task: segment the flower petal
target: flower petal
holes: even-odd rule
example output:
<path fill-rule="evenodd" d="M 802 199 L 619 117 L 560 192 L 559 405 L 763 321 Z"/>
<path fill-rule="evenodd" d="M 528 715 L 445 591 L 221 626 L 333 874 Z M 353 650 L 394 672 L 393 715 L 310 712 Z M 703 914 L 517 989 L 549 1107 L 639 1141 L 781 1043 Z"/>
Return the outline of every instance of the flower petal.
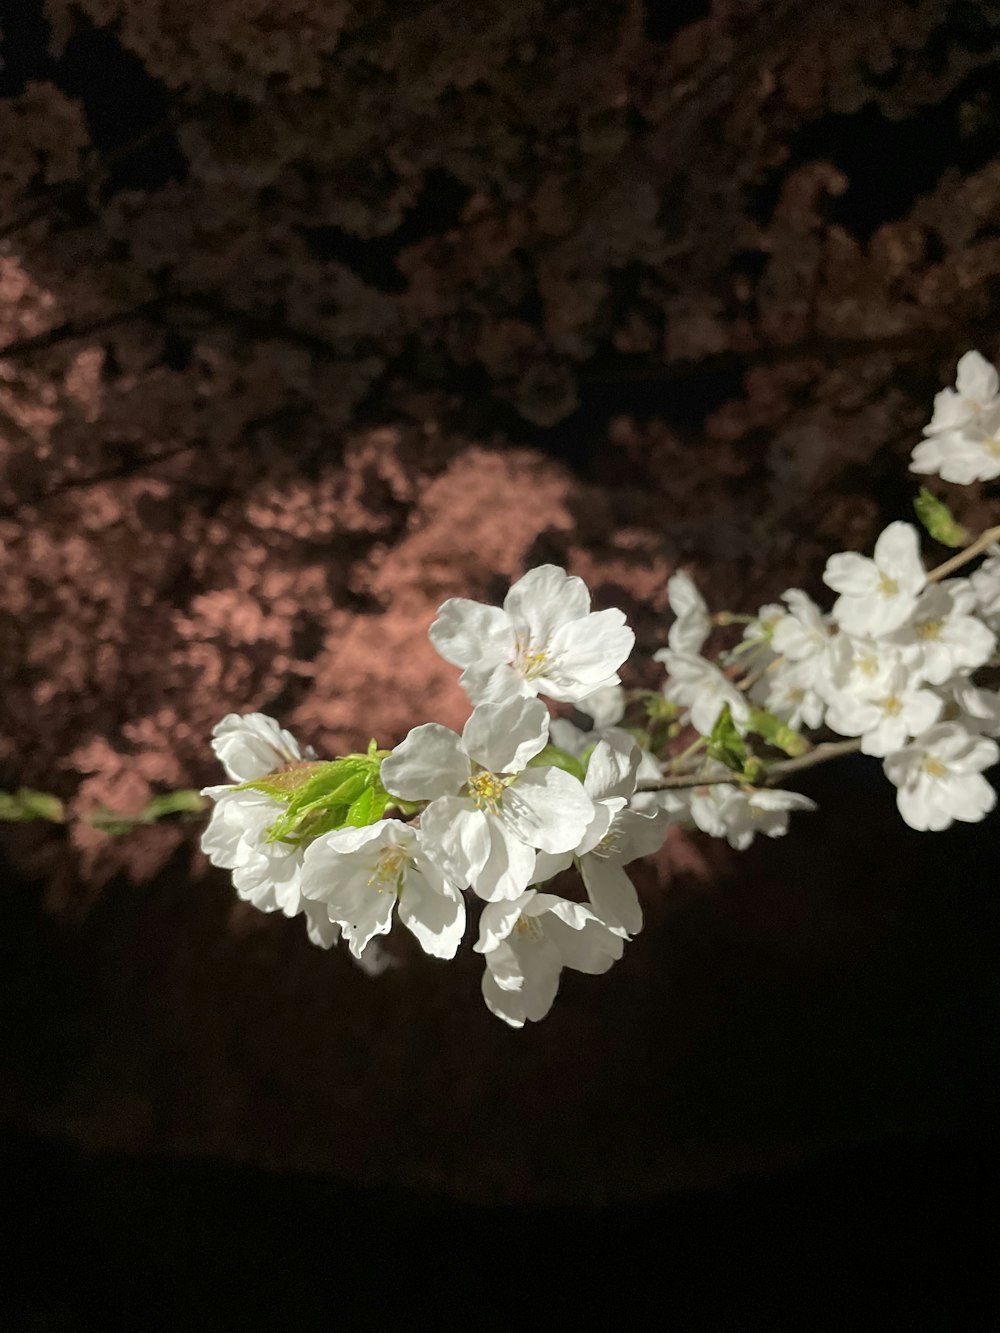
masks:
<path fill-rule="evenodd" d="M 624 948 L 624 940 L 621 935 L 612 931 L 607 925 L 588 914 L 589 918 L 581 929 L 575 929 L 568 925 L 557 914 L 554 920 L 546 921 L 546 932 L 560 955 L 564 966 L 592 975 L 602 974 L 621 958 Z"/>
<path fill-rule="evenodd" d="M 425 854 L 438 864 L 450 881 L 458 887 L 465 887 L 475 882 L 483 868 L 491 848 L 490 832 L 486 817 L 469 799 L 445 795 L 432 802 L 422 814 L 420 823 L 421 845 Z"/>
<path fill-rule="evenodd" d="M 492 953 L 509 936 L 526 905 L 536 896 L 535 891 L 529 889 L 517 898 L 508 900 L 498 900 L 487 904 L 483 909 L 480 920 L 480 934 L 473 951 L 480 953 Z"/>
<path fill-rule="evenodd" d="M 587 794 L 595 801 L 613 797 L 629 797 L 634 793 L 641 752 L 634 739 L 626 732 L 617 730 L 601 738 L 590 756 L 584 783 Z"/>
<path fill-rule="evenodd" d="M 445 881 L 435 867 L 427 866 L 424 871 L 412 867 L 407 873 L 398 904 L 398 914 L 400 919 L 416 938 L 426 953 L 444 959 L 453 958 L 464 934 L 466 919 L 465 902 L 460 892 Z"/>
<path fill-rule="evenodd" d="M 581 861 L 581 872 L 588 896 L 597 913 L 608 925 L 621 927 L 631 935 L 636 935 L 642 928 L 643 916 L 636 889 L 619 862 L 593 856 L 584 856 Z"/>
<path fill-rule="evenodd" d="M 516 697 L 497 703 L 487 703 L 476 706 L 463 730 L 462 744 L 469 756 L 484 768 L 494 773 L 519 773 L 533 756 L 543 749 L 548 740 L 549 716 L 547 708 L 539 699 Z"/>
<path fill-rule="evenodd" d="M 301 758 L 301 750 L 295 738 L 287 731 L 281 728 L 275 719 L 261 713 L 242 715 L 231 713 L 221 720 L 213 730 L 212 749 L 230 776 L 235 782 L 243 782 L 266 776 L 287 763 Z"/>
<path fill-rule="evenodd" d="M 903 592 L 915 594 L 922 589 L 926 581 L 926 573 L 920 557 L 920 543 L 916 528 L 911 524 L 896 520 L 886 527 L 877 539 L 874 549 L 874 560 L 879 569 L 899 582 Z"/>
<path fill-rule="evenodd" d="M 533 874 L 535 862 L 535 851 L 509 830 L 495 817 L 485 816 L 491 839 L 490 851 L 482 869 L 472 881 L 471 886 L 477 895 L 487 901 L 518 898 L 527 888 Z"/>
<path fill-rule="evenodd" d="M 447 599 L 439 608 L 437 617 L 429 628 L 428 635 L 433 646 L 446 661 L 461 667 L 489 663 L 496 664 L 511 660 L 514 653 L 514 632 L 509 616 L 499 608 L 463 598 Z"/>
<path fill-rule="evenodd" d="M 558 768 L 543 767 L 525 770 L 504 793 L 502 804 L 502 819 L 524 843 L 548 852 L 558 853 L 574 849 L 580 842 L 595 813 L 593 803 L 580 782 L 568 773 Z"/>
<path fill-rule="evenodd" d="M 381 776 L 383 784 L 388 792 L 405 800 L 430 800 L 447 795 L 454 795 L 469 777 L 470 763 L 457 733 L 439 724 L 429 723 L 415 727 L 381 764 Z"/>
<path fill-rule="evenodd" d="M 563 568 L 549 564 L 533 568 L 511 586 L 504 600 L 504 610 L 514 622 L 516 634 L 541 647 L 561 625 L 587 616 L 590 610 L 590 595 L 583 580 L 575 576 L 568 576 Z"/>

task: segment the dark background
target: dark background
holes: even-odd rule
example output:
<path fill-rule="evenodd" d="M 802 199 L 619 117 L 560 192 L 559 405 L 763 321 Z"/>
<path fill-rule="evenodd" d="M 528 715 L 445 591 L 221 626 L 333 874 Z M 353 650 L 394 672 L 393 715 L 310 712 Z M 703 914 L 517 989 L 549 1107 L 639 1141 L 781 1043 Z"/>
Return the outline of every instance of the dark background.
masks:
<path fill-rule="evenodd" d="M 605 978 L 568 976 L 546 1022 L 514 1034 L 484 1011 L 471 952 L 444 969 L 395 940 L 396 967 L 377 981 L 308 945 L 301 927 L 244 909 L 196 851 L 199 823 L 178 821 L 112 841 L 75 818 L 101 804 L 135 812 L 157 791 L 215 781 L 206 738 L 222 713 L 263 708 L 326 754 L 399 739 L 416 722 L 464 720 L 455 673 L 429 650 L 425 630 L 444 596 L 496 598 L 525 567 L 550 559 L 586 577 L 598 604 L 624 607 L 646 656 L 665 640 L 665 579 L 683 564 L 721 608 L 749 610 L 794 584 L 820 595 L 823 561 L 912 512 L 907 457 L 959 355 L 973 345 L 995 360 L 1000 261 L 1000 7 L 922 0 L 870 9 L 851 0 L 689 3 L 384 4 L 25 0 L 2 14 L 0 213 L 0 785 L 57 791 L 75 817 L 65 828 L 7 827 L 0 844 L 5 1242 L 0 1316 L 10 1328 L 211 1327 L 341 1319 L 351 1327 L 479 1321 L 488 1328 L 647 1318 L 709 1328 L 843 1327 L 869 1314 L 892 1326 L 972 1328 L 995 1323 L 996 886 L 994 824 L 922 836 L 902 826 L 876 762 L 848 759 L 802 782 L 821 810 L 746 855 L 681 833 L 640 876 L 648 927 Z M 941 487 L 964 522 L 984 526 L 998 497 Z"/>

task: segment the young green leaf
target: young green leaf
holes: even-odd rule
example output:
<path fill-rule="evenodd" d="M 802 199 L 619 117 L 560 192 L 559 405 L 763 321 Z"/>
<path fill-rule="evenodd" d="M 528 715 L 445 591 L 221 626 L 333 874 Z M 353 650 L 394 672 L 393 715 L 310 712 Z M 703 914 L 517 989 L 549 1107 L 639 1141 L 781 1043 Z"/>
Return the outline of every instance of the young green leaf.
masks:
<path fill-rule="evenodd" d="M 730 707 L 727 702 L 723 707 L 713 727 L 708 740 L 707 754 L 735 772 L 742 773 L 747 765 L 748 751 L 744 740 L 738 731 L 732 718 Z"/>

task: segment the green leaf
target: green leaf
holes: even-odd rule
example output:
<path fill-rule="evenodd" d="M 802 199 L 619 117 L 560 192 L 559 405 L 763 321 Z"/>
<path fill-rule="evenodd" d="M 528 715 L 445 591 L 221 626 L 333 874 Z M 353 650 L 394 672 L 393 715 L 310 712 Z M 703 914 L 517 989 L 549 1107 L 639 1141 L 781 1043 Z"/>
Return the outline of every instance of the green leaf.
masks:
<path fill-rule="evenodd" d="M 732 718 L 730 706 L 727 702 L 721 711 L 708 738 L 707 754 L 735 772 L 742 773 L 747 765 L 748 753 L 744 739 L 739 733 Z"/>
<path fill-rule="evenodd" d="M 62 802 L 56 796 L 21 786 L 15 793 L 0 792 L 0 821 L 9 822 L 19 822 L 44 821 L 62 823 L 66 817 Z"/>
<path fill-rule="evenodd" d="M 311 763 L 303 763 L 238 785 L 235 790 L 257 790 L 281 802 L 287 801 L 330 766 L 326 762 L 318 761 Z"/>
<path fill-rule="evenodd" d="M 946 504 L 935 496 L 925 487 L 921 487 L 914 501 L 914 509 L 918 518 L 931 537 L 946 547 L 953 548 L 963 547 L 971 542 L 971 534 L 957 522 Z"/>
<path fill-rule="evenodd" d="M 586 774 L 585 762 L 566 751 L 552 745 L 546 745 L 541 751 L 528 762 L 528 767 L 537 767 L 548 766 L 562 769 L 583 782 Z"/>
<path fill-rule="evenodd" d="M 790 756 L 794 757 L 804 754 L 809 748 L 809 742 L 800 734 L 772 714 L 763 709 L 751 708 L 749 729 L 761 737 L 766 743 Z"/>
<path fill-rule="evenodd" d="M 345 823 L 353 827 L 361 827 L 371 823 L 370 816 L 374 799 L 374 793 L 372 787 L 366 787 L 362 794 L 353 801 L 348 810 Z"/>

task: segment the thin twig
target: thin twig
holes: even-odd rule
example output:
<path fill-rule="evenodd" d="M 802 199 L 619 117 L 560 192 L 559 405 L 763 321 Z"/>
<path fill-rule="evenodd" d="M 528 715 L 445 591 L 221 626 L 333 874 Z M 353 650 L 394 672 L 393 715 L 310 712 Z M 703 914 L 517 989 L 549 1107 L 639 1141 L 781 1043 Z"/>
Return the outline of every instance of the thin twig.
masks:
<path fill-rule="evenodd" d="M 956 554 L 928 573 L 927 582 L 939 581 L 981 553 L 990 545 L 1000 539 L 1000 524 L 987 530 L 983 533 L 969 546 Z"/>
<path fill-rule="evenodd" d="M 817 745 L 804 755 L 774 764 L 752 785 L 759 788 L 779 785 L 787 775 L 860 751 L 861 738 L 835 742 L 825 742 Z M 689 789 L 722 784 L 743 785 L 737 773 L 697 779 L 693 774 L 666 776 L 653 783 L 644 784 L 637 789 L 643 792 L 653 792 L 663 790 Z"/>

